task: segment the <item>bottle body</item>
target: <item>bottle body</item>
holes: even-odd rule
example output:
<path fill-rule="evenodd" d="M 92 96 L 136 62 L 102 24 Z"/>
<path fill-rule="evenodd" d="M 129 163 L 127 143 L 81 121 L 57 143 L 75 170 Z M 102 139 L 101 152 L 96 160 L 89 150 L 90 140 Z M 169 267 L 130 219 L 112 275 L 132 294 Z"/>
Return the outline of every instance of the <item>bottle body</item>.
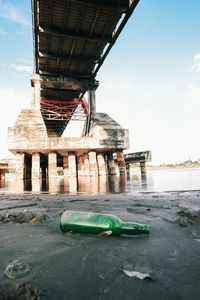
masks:
<path fill-rule="evenodd" d="M 128 222 L 124 222 L 119 218 L 113 215 L 87 212 L 73 211 L 65 211 L 61 217 L 60 223 L 60 227 L 63 232 L 73 232 L 82 233 L 95 234 L 99 234 L 106 231 L 112 231 L 112 235 L 119 235 L 124 233 L 126 234 L 149 233 L 149 225 L 140 224 L 136 223 Z"/>

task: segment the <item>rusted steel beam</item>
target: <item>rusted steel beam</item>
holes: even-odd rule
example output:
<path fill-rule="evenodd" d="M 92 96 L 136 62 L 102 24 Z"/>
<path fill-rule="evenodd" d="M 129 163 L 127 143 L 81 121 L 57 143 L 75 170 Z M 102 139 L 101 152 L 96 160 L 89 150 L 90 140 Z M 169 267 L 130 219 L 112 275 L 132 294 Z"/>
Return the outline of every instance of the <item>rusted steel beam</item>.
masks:
<path fill-rule="evenodd" d="M 89 114 L 89 110 L 87 102 L 85 99 L 80 99 L 82 100 L 77 99 L 73 99 L 70 101 L 50 100 L 41 100 L 41 112 L 44 120 L 57 120 L 55 121 L 65 120 L 69 121 L 70 120 L 85 120 L 86 116 Z"/>
<path fill-rule="evenodd" d="M 50 99 L 46 100 L 48 99 L 43 99 L 42 98 L 41 103 L 50 103 L 58 105 L 56 104 L 62 104 L 67 106 L 71 104 L 75 104 L 78 105 L 82 104 L 81 100 L 77 99 L 74 100 L 74 99 L 66 101 L 62 100 Z"/>
<path fill-rule="evenodd" d="M 78 32 L 80 33 L 70 31 L 66 31 L 62 32 L 58 30 L 55 30 L 49 29 L 43 26 L 44 27 L 39 26 L 37 30 L 38 34 L 44 34 L 58 36 L 62 38 L 77 38 L 91 41 L 104 42 L 111 42 L 112 40 L 112 36 L 103 37 L 100 35 L 95 35 L 97 34 L 89 35 L 84 33 Z"/>

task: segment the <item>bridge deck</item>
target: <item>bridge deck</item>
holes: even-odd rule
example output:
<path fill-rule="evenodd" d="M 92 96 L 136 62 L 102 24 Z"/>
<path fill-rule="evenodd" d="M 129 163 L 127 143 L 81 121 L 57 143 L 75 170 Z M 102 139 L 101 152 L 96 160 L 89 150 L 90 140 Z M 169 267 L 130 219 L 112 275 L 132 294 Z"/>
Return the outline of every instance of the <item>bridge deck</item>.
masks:
<path fill-rule="evenodd" d="M 70 103 L 74 99 L 81 98 L 86 91 L 97 88 L 98 83 L 95 79 L 97 73 L 104 60 L 115 42 L 139 1 L 140 0 L 39 0 L 32 0 L 35 65 L 35 72 L 40 75 L 42 79 L 41 86 L 41 100 L 53 100 L 54 102 L 62 100 Z M 47 130 L 56 127 L 60 136 L 71 117 L 69 116 L 64 120 L 59 120 L 45 119 Z"/>

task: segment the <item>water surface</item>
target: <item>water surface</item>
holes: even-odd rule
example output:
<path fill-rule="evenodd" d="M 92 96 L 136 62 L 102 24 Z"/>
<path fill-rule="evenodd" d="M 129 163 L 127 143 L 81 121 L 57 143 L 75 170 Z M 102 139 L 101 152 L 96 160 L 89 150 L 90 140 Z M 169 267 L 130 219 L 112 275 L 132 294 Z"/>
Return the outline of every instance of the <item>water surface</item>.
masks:
<path fill-rule="evenodd" d="M 114 176 L 80 177 L 77 179 L 76 177 L 72 177 L 65 180 L 63 176 L 59 176 L 52 181 L 45 180 L 32 182 L 28 180 L 22 181 L 23 180 L 17 181 L 13 179 L 7 179 L 4 181 L 0 181 L 0 193 L 7 193 L 9 192 L 14 193 L 48 193 L 87 194 L 124 193 L 131 194 L 134 192 L 153 192 L 176 191 L 200 190 L 200 168 L 194 168 L 192 169 L 187 168 L 183 169 L 175 169 L 159 170 L 147 171 L 147 176 L 142 178 L 140 172 L 136 170 L 129 175 L 131 176 Z"/>

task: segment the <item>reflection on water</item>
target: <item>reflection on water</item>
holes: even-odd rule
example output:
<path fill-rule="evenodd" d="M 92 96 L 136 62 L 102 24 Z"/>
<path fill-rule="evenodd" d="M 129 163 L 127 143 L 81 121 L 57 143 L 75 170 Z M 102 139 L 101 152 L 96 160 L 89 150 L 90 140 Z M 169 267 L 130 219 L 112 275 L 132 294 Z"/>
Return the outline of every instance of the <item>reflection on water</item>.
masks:
<path fill-rule="evenodd" d="M 118 193 L 126 193 L 130 194 L 134 192 L 143 191 L 165 191 L 188 190 L 200 190 L 200 169 L 171 169 L 169 170 L 165 170 L 147 171 L 147 176 L 143 176 L 139 173 L 131 174 L 128 177 L 124 176 L 108 176 L 78 177 L 80 178 L 73 177 L 65 178 L 62 176 L 49 180 L 48 179 L 32 181 L 28 180 L 21 180 L 17 181 L 13 179 L 7 180 L 7 179 L 0 181 L 0 192 L 27 193 L 50 193 L 55 194 L 55 193 L 78 194 L 82 193 L 87 194 L 95 194 Z"/>
<path fill-rule="evenodd" d="M 0 192 L 6 192 L 21 193 L 25 192 L 42 193 L 49 193 L 53 194 L 57 193 L 78 194 L 82 193 L 87 194 L 103 194 L 111 192 L 112 193 L 121 193 L 126 191 L 126 184 L 127 180 L 126 176 L 106 176 L 76 177 L 68 177 L 68 178 L 61 176 L 57 176 L 59 177 L 51 179 L 35 180 L 9 180 L 5 182 L 0 182 Z"/>

